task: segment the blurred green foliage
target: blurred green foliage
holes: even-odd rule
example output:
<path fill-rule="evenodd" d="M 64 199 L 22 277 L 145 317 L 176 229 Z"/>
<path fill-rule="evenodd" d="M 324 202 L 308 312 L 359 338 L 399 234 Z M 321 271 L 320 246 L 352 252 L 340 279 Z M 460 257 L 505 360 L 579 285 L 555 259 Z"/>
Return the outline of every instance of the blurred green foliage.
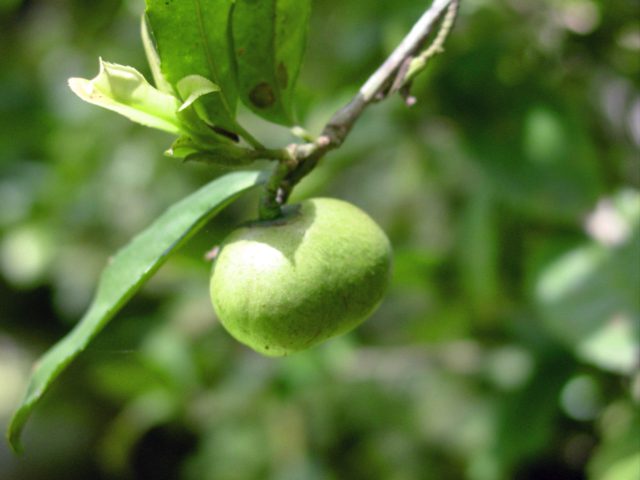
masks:
<path fill-rule="evenodd" d="M 445 51 L 413 86 L 420 103 L 409 110 L 396 98 L 369 109 L 343 147 L 331 155 L 294 193 L 297 198 L 320 195 L 343 197 L 367 210 L 387 231 L 396 249 L 393 285 L 381 309 L 357 331 L 302 354 L 276 360 L 262 358 L 236 343 L 220 328 L 209 305 L 205 253 L 236 224 L 255 215 L 256 195 L 250 195 L 228 208 L 172 259 L 59 381 L 26 428 L 24 457 L 15 458 L 0 444 L 0 478 L 11 480 L 63 478 L 244 479 L 579 479 L 634 480 L 640 468 L 640 379 L 638 375 L 640 302 L 640 13 L 637 1 L 553 0 L 463 0 L 461 15 Z M 65 86 L 68 76 L 93 76 L 100 56 L 147 72 L 138 30 L 141 0 L 0 0 L 0 426 L 4 426 L 22 393 L 31 364 L 82 316 L 107 257 L 172 203 L 224 171 L 196 165 L 182 165 L 161 155 L 170 138 L 79 102 Z M 357 88 L 402 37 L 426 5 L 410 0 L 386 2 L 324 0 L 314 2 L 310 43 L 300 82 L 300 116 L 314 133 Z M 281 146 L 291 139 L 286 130 L 269 126 L 246 112 L 240 120 L 270 146 Z"/>

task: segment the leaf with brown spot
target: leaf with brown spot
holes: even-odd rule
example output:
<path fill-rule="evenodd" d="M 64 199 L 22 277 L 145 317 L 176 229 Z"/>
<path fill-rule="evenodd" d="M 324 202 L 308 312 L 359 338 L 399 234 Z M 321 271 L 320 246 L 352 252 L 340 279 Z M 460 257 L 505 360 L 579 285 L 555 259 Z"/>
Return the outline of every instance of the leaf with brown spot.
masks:
<path fill-rule="evenodd" d="M 252 105 L 261 110 L 267 109 L 274 105 L 276 100 L 276 96 L 273 88 L 266 82 L 262 82 L 253 88 L 249 94 L 249 98 Z"/>
<path fill-rule="evenodd" d="M 294 123 L 293 107 L 294 88 L 299 73 L 305 47 L 311 6 L 310 0 L 236 0 L 232 15 L 232 32 L 237 70 L 239 95 L 242 101 L 252 110 L 265 119 L 279 124 L 290 125 Z"/>

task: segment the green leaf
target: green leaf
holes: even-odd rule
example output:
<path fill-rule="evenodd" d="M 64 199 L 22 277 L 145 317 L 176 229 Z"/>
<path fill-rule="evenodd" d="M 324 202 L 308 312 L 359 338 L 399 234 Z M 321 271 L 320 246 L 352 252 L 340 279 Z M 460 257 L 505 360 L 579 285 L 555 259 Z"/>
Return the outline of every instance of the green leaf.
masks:
<path fill-rule="evenodd" d="M 182 136 L 177 139 L 165 153 L 168 157 L 173 158 L 182 159 L 186 162 L 194 161 L 204 163 L 230 167 L 245 166 L 250 164 L 260 158 L 258 154 L 252 150 L 231 144 L 215 143 L 203 144 L 187 136 Z"/>
<path fill-rule="evenodd" d="M 190 106 L 203 96 L 220 91 L 220 88 L 215 84 L 206 78 L 198 75 L 191 75 L 184 78 L 178 82 L 177 87 L 180 96 L 185 99 L 179 110 L 182 111 Z"/>
<path fill-rule="evenodd" d="M 93 302 L 85 315 L 72 331 L 48 351 L 37 363 L 21 404 L 12 418 L 7 434 L 10 443 L 15 450 L 20 450 L 19 438 L 24 425 L 32 411 L 51 384 L 76 356 L 85 349 L 90 342 L 106 325 L 123 306 L 159 268 L 175 250 L 181 246 L 211 218 L 238 195 L 263 181 L 261 171 L 246 171 L 233 173 L 217 179 L 171 207 L 148 228 L 136 237 L 113 257 L 101 276 Z"/>
<path fill-rule="evenodd" d="M 232 30 L 238 74 L 239 93 L 243 102 L 256 113 L 266 119 L 281 124 L 289 125 L 293 124 L 292 105 L 294 89 L 300 69 L 305 48 L 311 5 L 310 0 L 237 0 L 232 15 Z"/>
<path fill-rule="evenodd" d="M 629 223 L 623 223 L 628 230 L 616 245 L 607 245 L 595 242 L 572 250 L 548 266 L 542 273 L 537 283 L 536 296 L 547 330 L 573 350 L 577 356 L 603 369 L 623 374 L 629 374 L 636 368 L 640 351 L 640 297 L 637 293 L 640 289 L 640 251 L 637 247 L 640 241 L 640 230 L 638 215 L 632 205 L 640 205 L 640 195 L 624 191 L 616 200 L 620 222 L 627 214 Z M 606 232 L 611 231 L 615 222 L 607 216 L 599 228 Z"/>
<path fill-rule="evenodd" d="M 208 79 L 220 88 L 220 93 L 213 95 L 207 95 L 202 100 L 209 117 L 214 124 L 239 134 L 235 119 L 235 112 L 237 100 L 233 62 L 231 54 L 229 27 L 229 17 L 233 0 L 146 0 L 148 25 L 155 40 L 160 60 L 160 67 L 163 75 L 176 90 L 179 81 L 191 75 L 198 75 Z"/>
<path fill-rule="evenodd" d="M 600 245 L 589 245 L 572 251 L 549 266 L 543 273 L 537 285 L 537 296 L 546 327 L 550 333 L 573 349 L 578 356 L 604 369 L 624 374 L 629 373 L 635 368 L 640 348 L 637 339 L 640 334 L 640 313 L 637 296 L 640 280 L 631 267 L 640 264 L 637 246 L 640 236 L 636 235 L 630 243 L 612 251 Z"/>
<path fill-rule="evenodd" d="M 180 80 L 177 85 L 177 89 L 180 95 L 184 100 L 179 109 L 181 113 L 192 107 L 197 119 L 197 123 L 204 122 L 204 125 L 199 125 L 205 127 L 210 136 L 212 131 L 208 125 L 214 125 L 214 123 L 208 114 L 205 103 L 203 101 L 203 97 L 220 92 L 220 87 L 206 78 L 198 75 L 190 75 Z M 195 126 L 194 122 L 191 122 Z"/>
<path fill-rule="evenodd" d="M 176 113 L 179 107 L 179 101 L 173 96 L 156 89 L 147 82 L 141 73 L 131 67 L 114 64 L 100 60 L 100 70 L 98 76 L 91 80 L 76 78 L 69 79 L 69 85 L 72 91 L 84 101 L 113 111 L 143 125 L 176 134 L 181 132 L 180 122 L 177 117 Z"/>
<path fill-rule="evenodd" d="M 184 159 L 185 162 L 196 162 L 228 167 L 246 166 L 256 161 L 256 158 L 246 154 L 246 150 L 241 148 L 228 145 L 218 145 L 206 151 L 201 151 L 188 155 Z"/>
<path fill-rule="evenodd" d="M 165 155 L 171 158 L 183 159 L 190 155 L 198 153 L 201 149 L 200 145 L 189 136 L 182 136 L 175 140 L 169 149 L 165 151 Z"/>

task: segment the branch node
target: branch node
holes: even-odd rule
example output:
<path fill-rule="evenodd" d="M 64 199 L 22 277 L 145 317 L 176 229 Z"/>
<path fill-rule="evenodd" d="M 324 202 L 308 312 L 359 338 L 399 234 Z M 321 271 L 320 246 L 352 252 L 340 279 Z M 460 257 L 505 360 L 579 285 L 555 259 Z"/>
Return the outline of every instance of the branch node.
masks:
<path fill-rule="evenodd" d="M 299 127 L 292 128 L 293 134 L 303 139 L 306 143 L 290 145 L 272 157 L 280 162 L 268 182 L 260 202 L 260 219 L 276 219 L 281 213 L 281 207 L 287 200 L 292 190 L 299 181 L 312 171 L 324 155 L 343 144 L 354 125 L 368 105 L 386 99 L 389 94 L 399 92 L 408 107 L 412 107 L 418 100 L 410 94 L 410 88 L 413 77 L 422 70 L 430 58 L 443 51 L 443 45 L 452 27 L 457 15 L 459 0 L 435 0 L 383 64 L 375 71 L 363 85 L 356 96 L 346 105 L 337 111 L 326 124 L 321 135 L 313 140 L 305 130 Z M 445 14 L 439 31 L 431 45 L 417 57 L 416 54 L 425 42 L 434 24 Z"/>

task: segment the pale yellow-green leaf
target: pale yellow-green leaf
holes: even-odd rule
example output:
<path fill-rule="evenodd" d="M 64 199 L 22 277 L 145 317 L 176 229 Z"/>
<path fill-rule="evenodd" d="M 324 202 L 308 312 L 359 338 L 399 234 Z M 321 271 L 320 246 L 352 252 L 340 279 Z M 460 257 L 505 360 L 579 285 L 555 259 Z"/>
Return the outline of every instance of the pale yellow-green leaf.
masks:
<path fill-rule="evenodd" d="M 143 125 L 176 134 L 180 134 L 182 130 L 177 115 L 180 104 L 179 100 L 172 95 L 160 91 L 149 84 L 141 73 L 131 67 L 100 61 L 100 70 L 98 76 L 91 80 L 76 78 L 69 79 L 69 85 L 73 92 L 86 102 L 111 110 Z"/>

